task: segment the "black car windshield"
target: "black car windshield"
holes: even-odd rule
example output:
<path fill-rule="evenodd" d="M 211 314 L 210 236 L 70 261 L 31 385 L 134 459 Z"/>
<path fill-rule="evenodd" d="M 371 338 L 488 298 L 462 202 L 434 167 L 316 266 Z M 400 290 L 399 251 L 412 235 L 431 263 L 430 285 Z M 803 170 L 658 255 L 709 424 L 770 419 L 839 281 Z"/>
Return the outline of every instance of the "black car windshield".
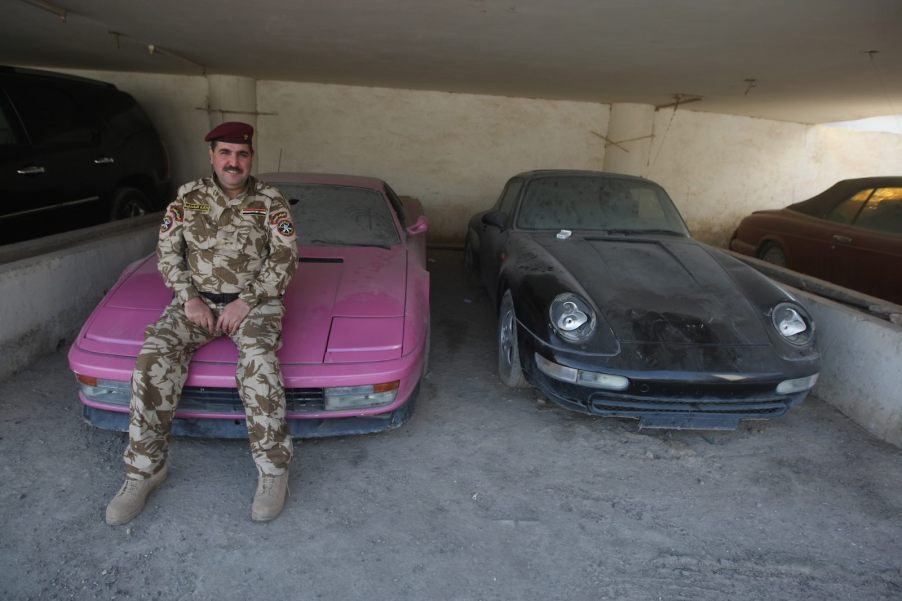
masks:
<path fill-rule="evenodd" d="M 345 186 L 317 184 L 297 184 L 277 183 L 276 185 L 286 199 L 298 199 L 291 209 L 298 233 L 298 245 L 336 245 L 387 247 L 400 243 L 400 237 L 388 205 L 383 195 L 374 190 Z"/>
<path fill-rule="evenodd" d="M 560 176 L 538 178 L 529 183 L 521 202 L 516 221 L 516 228 L 531 230 L 583 230 L 623 234 L 636 233 L 689 235 L 684 223 L 670 199 L 661 188 L 648 182 L 636 180 L 590 176 Z"/>

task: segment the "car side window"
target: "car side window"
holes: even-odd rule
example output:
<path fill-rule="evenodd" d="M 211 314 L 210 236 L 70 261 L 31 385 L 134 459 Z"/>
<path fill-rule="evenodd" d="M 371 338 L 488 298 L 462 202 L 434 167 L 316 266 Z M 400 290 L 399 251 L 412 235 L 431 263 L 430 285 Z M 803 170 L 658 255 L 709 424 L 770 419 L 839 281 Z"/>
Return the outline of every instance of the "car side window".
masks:
<path fill-rule="evenodd" d="M 403 202 L 391 188 L 386 183 L 385 190 L 390 202 L 396 213 L 399 221 L 402 227 L 407 227 L 408 217 L 406 209 L 404 206 Z"/>
<path fill-rule="evenodd" d="M 851 224 L 855 219 L 862 207 L 871 195 L 874 190 L 869 188 L 860 191 L 849 198 L 841 202 L 825 215 L 825 219 L 834 222 L 844 224 Z"/>
<path fill-rule="evenodd" d="M 13 126 L 11 114 L 3 96 L 2 90 L 0 93 L 0 146 L 11 146 L 18 143 L 16 132 Z"/>
<path fill-rule="evenodd" d="M 498 207 L 499 211 L 509 216 L 511 215 L 515 208 L 515 204 L 523 184 L 521 180 L 512 180 L 508 185 L 504 192 Z"/>
<path fill-rule="evenodd" d="M 902 188 L 880 188 L 875 191 L 859 214 L 854 223 L 855 226 L 882 232 L 902 234 Z"/>
<path fill-rule="evenodd" d="M 92 129 L 84 118 L 84 113 L 69 94 L 63 89 L 56 87 L 36 85 L 21 85 L 7 91 L 16 108 L 33 145 L 54 148 L 68 147 L 89 144 L 93 137 Z"/>

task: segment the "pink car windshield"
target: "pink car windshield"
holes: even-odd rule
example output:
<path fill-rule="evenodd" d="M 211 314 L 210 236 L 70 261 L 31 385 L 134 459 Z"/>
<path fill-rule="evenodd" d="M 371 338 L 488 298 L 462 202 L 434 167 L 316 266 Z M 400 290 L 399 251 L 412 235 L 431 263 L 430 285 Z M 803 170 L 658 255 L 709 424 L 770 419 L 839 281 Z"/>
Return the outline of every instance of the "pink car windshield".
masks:
<path fill-rule="evenodd" d="M 286 199 L 297 199 L 297 203 L 292 206 L 292 214 L 298 230 L 298 245 L 332 245 L 389 247 L 398 244 L 401 240 L 390 209 L 384 196 L 375 190 L 346 186 L 319 184 L 301 184 L 279 183 L 277 186 Z"/>

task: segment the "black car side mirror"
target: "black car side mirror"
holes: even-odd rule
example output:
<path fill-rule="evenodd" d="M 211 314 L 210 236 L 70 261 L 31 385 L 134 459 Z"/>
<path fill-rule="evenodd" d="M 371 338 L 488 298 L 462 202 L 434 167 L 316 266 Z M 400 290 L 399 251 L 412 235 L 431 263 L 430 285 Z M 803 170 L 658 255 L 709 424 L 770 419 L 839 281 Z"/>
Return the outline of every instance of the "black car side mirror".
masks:
<path fill-rule="evenodd" d="M 499 211 L 493 211 L 483 215 L 481 220 L 483 224 L 489 225 L 503 229 L 505 228 L 505 215 Z"/>

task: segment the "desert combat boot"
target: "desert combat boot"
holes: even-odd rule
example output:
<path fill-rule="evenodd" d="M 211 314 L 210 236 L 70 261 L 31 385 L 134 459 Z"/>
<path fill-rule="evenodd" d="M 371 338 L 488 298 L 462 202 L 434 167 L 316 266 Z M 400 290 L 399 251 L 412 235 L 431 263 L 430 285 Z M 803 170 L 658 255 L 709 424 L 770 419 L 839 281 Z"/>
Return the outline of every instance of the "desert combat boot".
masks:
<path fill-rule="evenodd" d="M 168 466 L 164 464 L 162 468 L 148 479 L 138 480 L 126 478 L 125 482 L 106 508 L 106 524 L 111 525 L 121 525 L 130 521 L 140 513 L 144 507 L 147 498 L 166 478 L 168 474 Z"/>
<path fill-rule="evenodd" d="M 288 491 L 288 471 L 283 474 L 274 476 L 260 473 L 258 483 L 251 510 L 252 521 L 270 521 L 279 515 L 283 508 Z"/>

